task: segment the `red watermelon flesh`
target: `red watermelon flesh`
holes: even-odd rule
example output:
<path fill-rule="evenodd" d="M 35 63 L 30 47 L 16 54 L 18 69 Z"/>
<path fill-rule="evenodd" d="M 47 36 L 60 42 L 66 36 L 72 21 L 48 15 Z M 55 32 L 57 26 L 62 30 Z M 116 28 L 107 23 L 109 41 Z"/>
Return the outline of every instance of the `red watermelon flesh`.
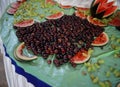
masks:
<path fill-rule="evenodd" d="M 61 18 L 64 14 L 64 12 L 60 12 L 56 13 L 46 17 L 48 19 L 56 19 Z"/>
<path fill-rule="evenodd" d="M 94 25 L 103 26 L 107 26 L 99 20 L 94 20 L 93 18 L 93 23 Z"/>
<path fill-rule="evenodd" d="M 94 0 L 93 6 L 94 5 L 95 5 L 99 3 L 107 3 L 108 0 Z"/>
<path fill-rule="evenodd" d="M 81 49 L 74 57 L 73 55 L 73 59 L 72 57 L 70 61 L 71 63 L 75 63 L 78 64 L 83 63 L 89 60 L 90 56 L 89 52 L 83 49 Z"/>
<path fill-rule="evenodd" d="M 105 11 L 105 12 L 103 16 L 103 18 L 107 17 L 111 15 L 116 11 L 118 7 L 117 6 L 113 6 L 109 8 Z"/>
<path fill-rule="evenodd" d="M 83 11 L 85 11 L 89 10 L 89 8 L 77 7 L 75 7 L 75 9 Z"/>
<path fill-rule="evenodd" d="M 95 39 L 92 43 L 93 46 L 101 46 L 106 45 L 109 41 L 109 39 L 107 33 L 104 32 L 102 33 L 97 37 Z"/>
<path fill-rule="evenodd" d="M 115 17 L 112 19 L 113 20 L 109 22 L 110 25 L 115 26 L 120 26 L 120 11 L 117 11 Z"/>
<path fill-rule="evenodd" d="M 86 19 L 87 16 L 83 13 L 85 12 L 75 11 L 75 15 L 83 19 Z"/>
<path fill-rule="evenodd" d="M 109 24 L 113 26 L 120 26 L 120 18 L 118 19 L 119 18 L 114 18 Z"/>
<path fill-rule="evenodd" d="M 87 15 L 84 13 L 90 9 L 88 8 L 76 7 L 74 8 L 78 11 L 75 11 L 75 15 L 83 19 L 87 18 Z"/>
<path fill-rule="evenodd" d="M 53 5 L 55 4 L 54 0 L 46 0 L 46 3 L 49 3 Z"/>
<path fill-rule="evenodd" d="M 97 19 L 95 20 L 92 16 L 88 16 L 87 19 L 89 22 L 95 25 L 102 26 L 107 26 L 99 20 Z"/>
<path fill-rule="evenodd" d="M 59 6 L 62 8 L 67 9 L 72 8 L 72 6 L 68 5 L 64 5 L 60 4 Z"/>
<path fill-rule="evenodd" d="M 103 4 L 107 4 L 105 5 L 109 7 L 114 6 L 112 5 L 116 2 L 114 1 L 110 1 L 112 2 L 105 3 Z"/>
<path fill-rule="evenodd" d="M 96 13 L 97 14 L 104 11 L 109 8 L 112 7 L 115 2 L 116 1 L 111 1 L 113 2 L 105 3 L 100 3 L 98 6 Z"/>
<path fill-rule="evenodd" d="M 16 9 L 20 6 L 21 3 L 17 1 L 11 4 L 12 9 L 13 8 L 17 8 Z"/>
<path fill-rule="evenodd" d="M 91 16 L 87 16 L 87 20 L 91 23 L 93 24 L 93 17 Z"/>
<path fill-rule="evenodd" d="M 25 20 L 15 23 L 14 26 L 19 27 L 25 27 L 30 26 L 34 24 L 34 20 L 32 19 L 29 19 Z"/>
<path fill-rule="evenodd" d="M 9 7 L 11 8 L 8 8 L 7 13 L 12 15 L 16 13 L 15 12 L 18 10 L 14 8 Z"/>

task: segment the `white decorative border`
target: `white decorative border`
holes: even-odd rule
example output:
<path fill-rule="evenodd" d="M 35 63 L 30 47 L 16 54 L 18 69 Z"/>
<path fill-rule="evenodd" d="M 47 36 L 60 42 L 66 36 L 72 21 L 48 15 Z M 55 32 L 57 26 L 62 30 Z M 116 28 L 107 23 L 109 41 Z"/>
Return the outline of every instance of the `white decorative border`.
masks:
<path fill-rule="evenodd" d="M 8 87 L 35 87 L 30 83 L 29 83 L 25 77 L 15 72 L 15 67 L 11 62 L 10 57 L 9 59 L 6 55 L 5 57 L 5 51 L 3 45 L 3 43 L 0 36 L 0 51 L 3 55 L 3 59 L 5 72 L 6 77 L 8 85 Z M 9 4 L 17 0 L 0 0 L 0 19 L 2 15 Z"/>
<path fill-rule="evenodd" d="M 3 59 L 5 71 L 6 77 L 8 83 L 8 87 L 34 87 L 34 85 L 28 82 L 26 78 L 23 76 L 15 72 L 15 67 L 11 62 L 10 57 L 9 59 L 6 55 L 5 57 L 5 51 L 3 45 L 3 43 L 0 37 L 0 49 L 2 50 L 0 50 L 3 55 Z"/>

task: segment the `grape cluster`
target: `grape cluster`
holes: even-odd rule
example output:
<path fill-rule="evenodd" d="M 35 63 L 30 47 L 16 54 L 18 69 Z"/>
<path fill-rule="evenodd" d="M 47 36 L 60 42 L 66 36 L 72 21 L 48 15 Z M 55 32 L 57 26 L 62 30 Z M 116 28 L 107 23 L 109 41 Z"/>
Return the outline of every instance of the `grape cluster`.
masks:
<path fill-rule="evenodd" d="M 22 28 L 23 27 L 14 27 L 17 31 L 16 30 L 16 34 L 20 42 L 25 42 L 25 46 L 26 46 L 28 50 L 32 50 L 32 52 L 36 55 L 40 54 L 42 57 L 46 59 L 50 55 L 56 54 L 56 58 L 53 61 L 53 63 L 57 66 L 63 65 L 65 63 L 70 62 L 70 60 L 76 53 L 82 49 L 88 50 L 91 46 L 91 44 L 95 37 L 99 36 L 104 30 L 102 27 L 96 26 L 90 23 L 85 19 L 80 19 L 82 18 L 77 17 L 74 15 L 64 15 L 64 16 L 58 19 L 50 20 L 48 20 L 44 22 L 40 23 L 37 22 L 35 23 L 31 26 Z M 50 65 L 51 61 L 51 60 L 49 60 L 48 62 Z"/>

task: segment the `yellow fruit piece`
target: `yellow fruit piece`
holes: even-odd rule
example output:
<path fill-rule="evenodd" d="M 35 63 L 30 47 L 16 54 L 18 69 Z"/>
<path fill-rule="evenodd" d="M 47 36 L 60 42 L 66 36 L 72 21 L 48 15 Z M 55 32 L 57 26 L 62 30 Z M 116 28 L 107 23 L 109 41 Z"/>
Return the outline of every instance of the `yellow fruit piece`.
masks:
<path fill-rule="evenodd" d="M 85 64 L 86 67 L 90 67 L 91 66 L 90 62 L 86 63 Z"/>
<path fill-rule="evenodd" d="M 92 64 L 91 67 L 92 71 L 95 71 L 96 69 L 94 64 Z"/>
<path fill-rule="evenodd" d="M 104 82 L 106 87 L 112 87 L 112 86 L 110 81 L 106 81 Z"/>
<path fill-rule="evenodd" d="M 113 72 L 114 70 L 114 68 L 112 67 L 110 67 L 110 71 Z"/>
<path fill-rule="evenodd" d="M 116 42 L 119 43 L 120 43 L 120 38 L 118 38 Z"/>
<path fill-rule="evenodd" d="M 100 68 L 100 64 L 99 66 L 96 62 L 95 65 L 95 66 L 98 70 Z"/>
<path fill-rule="evenodd" d="M 100 87 L 106 87 L 106 86 L 104 82 L 100 82 L 98 83 Z"/>
<path fill-rule="evenodd" d="M 114 74 L 116 77 L 120 77 L 120 72 L 119 71 L 115 71 L 117 72 L 114 72 Z"/>
<path fill-rule="evenodd" d="M 89 49 L 88 52 L 89 55 L 91 55 L 94 51 L 95 50 Z"/>
<path fill-rule="evenodd" d="M 90 77 L 93 81 L 95 78 L 96 77 L 92 74 L 91 73 Z"/>
<path fill-rule="evenodd" d="M 92 68 L 90 67 L 88 67 L 87 71 L 90 72 L 92 71 Z"/>
<path fill-rule="evenodd" d="M 104 60 L 100 59 L 98 60 L 98 64 L 103 64 L 104 62 Z"/>
<path fill-rule="evenodd" d="M 110 39 L 112 41 L 116 39 L 116 38 L 113 34 Z"/>
<path fill-rule="evenodd" d="M 96 84 L 97 82 L 98 84 L 99 79 L 100 78 L 96 77 L 91 81 Z"/>
<path fill-rule="evenodd" d="M 108 70 L 106 73 L 106 77 L 110 77 L 110 72 Z"/>

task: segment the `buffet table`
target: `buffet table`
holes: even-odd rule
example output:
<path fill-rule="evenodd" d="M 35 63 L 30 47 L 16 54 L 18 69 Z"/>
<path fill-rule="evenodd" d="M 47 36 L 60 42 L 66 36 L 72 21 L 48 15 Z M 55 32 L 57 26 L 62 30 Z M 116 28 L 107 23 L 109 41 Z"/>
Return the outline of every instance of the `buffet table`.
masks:
<path fill-rule="evenodd" d="M 3 44 L 1 38 L 0 39 L 0 49 L 2 50 L 0 50 L 3 55 L 4 65 L 6 76 L 8 84 L 9 87 L 35 87 L 33 86 L 35 85 L 31 84 L 31 82 L 30 80 L 34 78 L 29 78 L 28 73 L 24 73 L 26 72 L 18 66 L 17 65 L 13 59 L 12 61 L 12 57 L 11 59 L 7 53 L 6 54 L 6 49 Z M 16 0 L 0 0 L 0 17 L 2 16 L 5 11 L 5 10 L 9 4 L 15 1 Z M 90 4 L 92 0 L 90 0 L 84 3 L 79 3 L 76 5 L 84 7 L 90 6 Z M 73 1 L 69 0 L 66 0 L 66 3 L 63 3 L 63 0 L 56 0 L 60 3 L 65 4 L 70 1 L 72 2 L 70 3 L 71 5 L 77 0 L 71 0 Z M 47 86 L 45 87 L 50 87 L 50 86 L 41 81 L 41 83 L 39 83 L 39 84 L 43 84 L 43 87 L 44 87 L 45 84 Z M 118 4 L 120 8 L 120 0 L 116 0 L 118 1 L 117 5 Z M 37 81 L 34 82 L 33 80 L 34 84 L 38 84 L 38 83 L 37 82 Z M 30 79 L 28 79 L 24 78 L 26 77 Z M 20 74 L 22 73 L 23 75 Z M 78 0 L 80 1 L 82 0 Z"/>
<path fill-rule="evenodd" d="M 5 48 L 2 42 L 1 37 L 0 40 L 0 49 L 2 50 L 0 50 L 3 55 L 4 66 L 7 80 L 8 84 L 9 87 L 34 87 L 34 85 L 29 82 L 28 81 L 23 75 L 20 74 L 23 73 L 27 76 L 27 74 L 25 74 L 25 72 L 21 70 L 22 69 L 18 66 L 16 64 L 14 60 L 11 59 L 13 58 L 10 58 L 8 54 L 5 52 Z M 6 11 L 8 5 L 13 2 L 17 0 L 0 0 L 0 18 L 1 18 L 3 14 L 4 16 L 4 12 Z M 81 3 L 76 3 L 76 0 L 71 0 L 73 1 L 69 0 L 66 0 L 66 2 L 62 2 L 65 0 L 55 0 L 58 1 L 60 3 L 65 4 L 65 5 L 69 2 L 70 5 L 75 4 L 75 2 L 78 7 L 80 5 L 82 7 L 89 7 L 91 2 L 93 1 L 91 0 L 90 0 L 84 3 L 85 2 Z M 79 0 L 80 2 L 84 0 Z M 1 25 L 0 27 L 1 29 Z M 41 83 L 42 85 L 42 82 Z"/>

